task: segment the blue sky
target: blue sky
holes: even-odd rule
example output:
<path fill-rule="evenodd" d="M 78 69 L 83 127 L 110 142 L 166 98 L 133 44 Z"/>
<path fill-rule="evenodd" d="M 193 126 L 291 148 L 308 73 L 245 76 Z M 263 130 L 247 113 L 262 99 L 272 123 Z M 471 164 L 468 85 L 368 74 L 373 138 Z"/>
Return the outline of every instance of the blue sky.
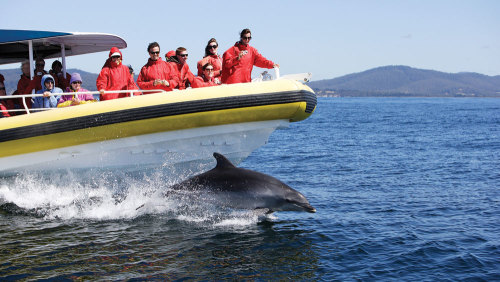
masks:
<path fill-rule="evenodd" d="M 137 73 L 149 57 L 145 49 L 150 41 L 160 42 L 162 54 L 181 46 L 186 47 L 190 55 L 188 60 L 191 70 L 195 69 L 197 61 L 202 58 L 207 41 L 213 36 L 219 41 L 220 55 L 239 39 L 239 32 L 248 26 L 252 31 L 252 44 L 264 56 L 280 64 L 282 74 L 311 72 L 314 80 L 327 79 L 386 65 L 407 65 L 411 67 L 449 72 L 476 72 L 488 75 L 500 75 L 500 1 L 474 0 L 469 1 L 447 0 L 396 1 L 390 0 L 374 1 L 283 1 L 261 0 L 245 1 L 102 1 L 2 1 L 2 15 L 0 19 L 0 29 L 24 29 L 58 31 L 101 32 L 119 35 L 127 41 L 128 47 L 123 50 L 125 64 L 131 64 Z M 68 67 L 98 73 L 107 56 L 106 52 L 67 58 Z M 0 69 L 19 67 L 16 65 L 0 65 Z"/>

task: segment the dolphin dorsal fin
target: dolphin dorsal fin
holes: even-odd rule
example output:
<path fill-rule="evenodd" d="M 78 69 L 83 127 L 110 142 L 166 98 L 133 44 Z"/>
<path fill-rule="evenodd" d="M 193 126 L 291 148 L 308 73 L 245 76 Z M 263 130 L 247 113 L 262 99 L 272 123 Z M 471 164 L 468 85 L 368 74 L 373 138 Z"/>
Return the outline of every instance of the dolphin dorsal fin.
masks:
<path fill-rule="evenodd" d="M 217 162 L 216 168 L 235 168 L 235 167 L 226 157 L 219 153 L 215 152 L 214 151 L 213 155 Z"/>

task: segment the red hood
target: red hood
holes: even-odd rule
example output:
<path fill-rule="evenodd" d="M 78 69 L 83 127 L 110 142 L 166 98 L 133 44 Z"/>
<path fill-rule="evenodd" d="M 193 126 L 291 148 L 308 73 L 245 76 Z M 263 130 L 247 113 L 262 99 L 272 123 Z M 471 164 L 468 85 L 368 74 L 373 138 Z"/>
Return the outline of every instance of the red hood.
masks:
<path fill-rule="evenodd" d="M 165 56 L 167 59 L 171 57 L 176 55 L 176 52 L 172 50 L 168 52 L 165 54 Z"/>
<path fill-rule="evenodd" d="M 123 56 L 121 51 L 116 47 L 112 47 L 109 53 L 109 56 L 107 57 L 111 57 L 112 54 L 116 52 L 120 53 L 120 55 L 123 61 Z"/>
<path fill-rule="evenodd" d="M 121 51 L 116 47 L 112 47 L 109 53 L 108 58 L 103 66 L 103 68 L 106 67 L 116 67 L 116 65 L 111 64 L 111 55 L 116 52 L 120 53 L 120 55 L 123 62 L 123 56 Z"/>

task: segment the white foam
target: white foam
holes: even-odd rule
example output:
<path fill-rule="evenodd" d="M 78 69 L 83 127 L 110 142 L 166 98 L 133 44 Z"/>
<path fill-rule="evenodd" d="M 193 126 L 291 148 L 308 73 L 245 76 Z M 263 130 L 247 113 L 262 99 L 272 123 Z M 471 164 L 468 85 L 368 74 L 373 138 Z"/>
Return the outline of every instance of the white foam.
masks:
<path fill-rule="evenodd" d="M 130 219 L 145 215 L 167 215 L 177 220 L 212 226 L 243 226 L 254 225 L 258 222 L 268 217 L 253 211 L 233 211 L 212 206 L 202 202 L 195 202 L 189 195 L 173 198 L 166 198 L 163 194 L 170 184 L 164 175 L 150 175 L 137 178 L 120 175 L 119 178 L 109 175 L 98 177 L 94 175 L 92 179 L 88 177 L 83 179 L 70 173 L 62 175 L 53 175 L 49 177 L 40 177 L 36 175 L 29 175 L 19 176 L 8 181 L 1 179 L 0 190 L 0 203 L 13 203 L 21 208 L 28 210 L 36 210 L 36 214 L 40 215 L 49 220 L 54 219 L 70 220 L 75 219 L 107 220 Z"/>

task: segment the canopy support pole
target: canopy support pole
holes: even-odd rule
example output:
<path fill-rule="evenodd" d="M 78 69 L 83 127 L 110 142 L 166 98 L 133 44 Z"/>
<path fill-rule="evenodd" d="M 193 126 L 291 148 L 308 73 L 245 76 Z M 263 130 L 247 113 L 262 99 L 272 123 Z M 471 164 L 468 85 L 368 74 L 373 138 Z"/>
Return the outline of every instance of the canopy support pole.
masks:
<path fill-rule="evenodd" d="M 65 47 L 64 43 L 61 43 L 61 54 L 62 58 L 63 74 L 63 78 L 66 79 L 66 62 Z"/>
<path fill-rule="evenodd" d="M 28 41 L 29 53 L 29 59 L 30 73 L 30 77 L 32 81 L 34 77 L 33 54 L 33 41 L 31 40 Z M 30 114 L 30 112 L 27 106 L 26 102 L 26 98 L 22 98 L 24 109 L 25 109 L 27 114 Z M 36 91 L 33 89 L 32 93 L 34 93 Z M 20 94 L 24 94 L 26 93 L 22 93 Z"/>
<path fill-rule="evenodd" d="M 34 71 L 33 60 L 34 62 L 33 55 L 33 41 L 31 40 L 28 41 L 29 51 L 29 56 L 30 74 L 30 78 L 33 79 L 34 77 Z"/>

